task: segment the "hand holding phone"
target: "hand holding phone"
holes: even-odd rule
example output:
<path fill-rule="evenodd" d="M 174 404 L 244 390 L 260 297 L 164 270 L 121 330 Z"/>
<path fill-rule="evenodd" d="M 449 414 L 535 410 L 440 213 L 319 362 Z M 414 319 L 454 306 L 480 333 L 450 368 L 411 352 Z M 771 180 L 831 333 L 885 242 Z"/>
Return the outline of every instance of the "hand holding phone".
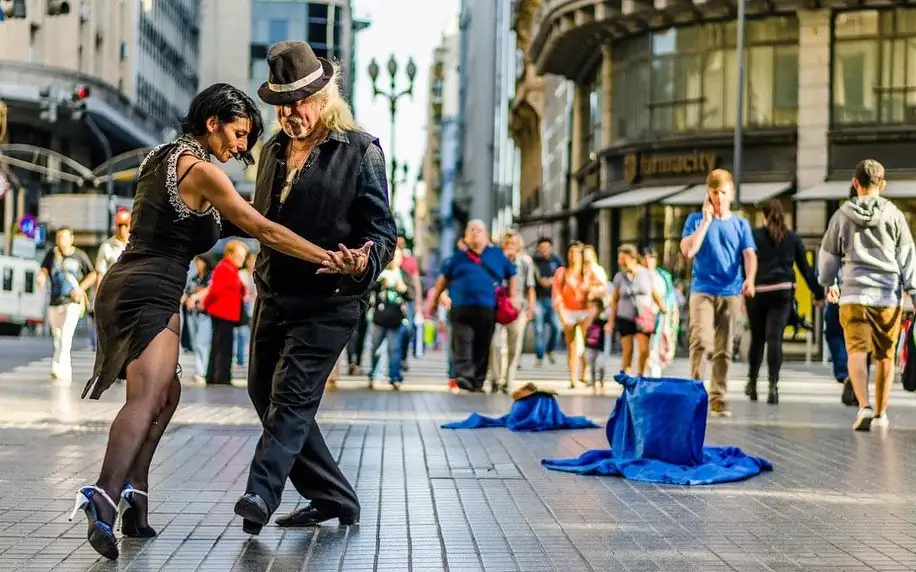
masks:
<path fill-rule="evenodd" d="M 714 209 L 712 204 L 708 196 L 707 196 L 703 204 L 702 210 L 703 218 L 706 220 L 711 220 L 714 215 Z"/>

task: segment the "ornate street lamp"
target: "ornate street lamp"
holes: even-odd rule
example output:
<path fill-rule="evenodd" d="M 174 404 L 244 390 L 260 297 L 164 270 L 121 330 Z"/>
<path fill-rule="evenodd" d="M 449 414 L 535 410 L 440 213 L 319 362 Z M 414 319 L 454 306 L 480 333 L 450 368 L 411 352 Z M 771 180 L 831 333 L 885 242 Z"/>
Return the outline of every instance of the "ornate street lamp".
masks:
<path fill-rule="evenodd" d="M 412 96 L 417 68 L 413 58 L 409 58 L 406 67 L 406 73 L 408 81 L 407 88 L 399 92 L 397 88 L 397 74 L 400 66 L 392 53 L 387 62 L 387 70 L 390 77 L 389 90 L 379 89 L 377 82 L 380 71 L 377 61 L 373 58 L 368 67 L 368 73 L 372 82 L 373 97 L 383 96 L 388 99 L 390 112 L 391 134 L 388 151 L 390 157 L 391 171 L 389 181 L 391 198 L 390 203 L 393 208 L 395 203 L 397 183 L 405 181 L 398 181 L 398 167 L 394 151 L 395 147 L 397 103 L 402 96 Z M 407 165 L 403 165 L 404 176 L 406 181 Z"/>

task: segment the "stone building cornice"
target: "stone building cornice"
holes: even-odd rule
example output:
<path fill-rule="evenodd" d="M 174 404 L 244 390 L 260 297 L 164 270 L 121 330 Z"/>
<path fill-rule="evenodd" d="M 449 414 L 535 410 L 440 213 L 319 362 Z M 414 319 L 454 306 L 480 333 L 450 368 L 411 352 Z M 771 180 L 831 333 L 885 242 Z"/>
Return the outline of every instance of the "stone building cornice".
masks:
<path fill-rule="evenodd" d="M 575 81 L 584 81 L 593 70 L 594 54 L 599 51 L 601 44 L 673 26 L 736 19 L 738 0 L 542 0 L 536 29 L 532 34 L 527 54 L 539 74 L 557 74 Z M 749 18 L 808 9 L 831 8 L 845 9 L 901 5 L 906 5 L 906 0 L 861 0 L 854 3 L 846 0 L 746 0 L 746 13 Z"/>

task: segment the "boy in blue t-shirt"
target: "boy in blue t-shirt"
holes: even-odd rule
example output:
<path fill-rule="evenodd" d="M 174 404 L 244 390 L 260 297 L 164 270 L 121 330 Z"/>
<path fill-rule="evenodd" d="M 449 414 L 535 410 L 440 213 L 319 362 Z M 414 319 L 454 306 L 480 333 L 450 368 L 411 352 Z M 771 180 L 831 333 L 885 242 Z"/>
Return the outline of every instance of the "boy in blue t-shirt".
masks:
<path fill-rule="evenodd" d="M 757 266 L 756 249 L 750 224 L 746 219 L 732 213 L 730 208 L 734 195 L 734 184 L 731 174 L 723 169 L 716 169 L 706 178 L 707 196 L 701 212 L 691 214 L 685 224 L 680 245 L 682 254 L 693 262 L 689 304 L 689 353 L 692 378 L 704 380 L 705 360 L 712 361 L 710 408 L 712 415 L 726 417 L 732 415 L 725 400 L 728 372 L 732 354 L 732 341 L 735 319 L 741 311 L 742 295 L 753 297 Z"/>

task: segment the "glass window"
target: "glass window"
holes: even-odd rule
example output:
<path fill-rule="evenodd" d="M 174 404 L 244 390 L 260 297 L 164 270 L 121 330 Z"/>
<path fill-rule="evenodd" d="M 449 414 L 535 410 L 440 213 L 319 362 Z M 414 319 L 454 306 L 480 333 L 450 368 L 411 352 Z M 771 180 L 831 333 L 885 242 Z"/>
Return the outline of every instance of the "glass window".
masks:
<path fill-rule="evenodd" d="M 320 18 L 327 19 L 328 15 L 328 5 L 321 3 L 309 3 L 308 8 L 308 12 L 309 18 Z"/>
<path fill-rule="evenodd" d="M 310 21 L 308 25 L 308 43 L 328 44 L 327 22 L 318 22 Z"/>
<path fill-rule="evenodd" d="M 35 292 L 35 281 L 36 275 L 34 271 L 29 270 L 25 272 L 25 279 L 24 292 L 30 294 Z"/>
<path fill-rule="evenodd" d="M 288 26 L 289 22 L 286 20 L 271 19 L 268 24 L 268 43 L 271 45 L 288 39 Z"/>
<path fill-rule="evenodd" d="M 704 129 L 724 129 L 735 125 L 737 112 L 734 94 L 737 71 L 734 22 L 671 29 L 625 40 L 614 45 L 614 60 L 612 66 L 615 104 L 612 112 L 614 139 L 630 139 L 644 136 L 647 130 L 657 134 L 686 133 Z M 761 127 L 790 126 L 796 124 L 798 91 L 798 23 L 794 16 L 749 20 L 746 59 L 745 125 Z"/>
<path fill-rule="evenodd" d="M 3 268 L 3 291 L 13 291 L 13 268 Z"/>
<path fill-rule="evenodd" d="M 596 152 L 602 148 L 602 101 L 601 94 L 602 86 L 600 80 L 596 79 L 592 85 L 589 94 L 589 108 L 590 130 L 588 151 Z"/>
<path fill-rule="evenodd" d="M 897 9 L 844 12 L 836 14 L 834 21 L 833 74 L 833 98 L 832 121 L 834 125 L 879 124 L 902 124 L 916 122 L 916 9 Z"/>

